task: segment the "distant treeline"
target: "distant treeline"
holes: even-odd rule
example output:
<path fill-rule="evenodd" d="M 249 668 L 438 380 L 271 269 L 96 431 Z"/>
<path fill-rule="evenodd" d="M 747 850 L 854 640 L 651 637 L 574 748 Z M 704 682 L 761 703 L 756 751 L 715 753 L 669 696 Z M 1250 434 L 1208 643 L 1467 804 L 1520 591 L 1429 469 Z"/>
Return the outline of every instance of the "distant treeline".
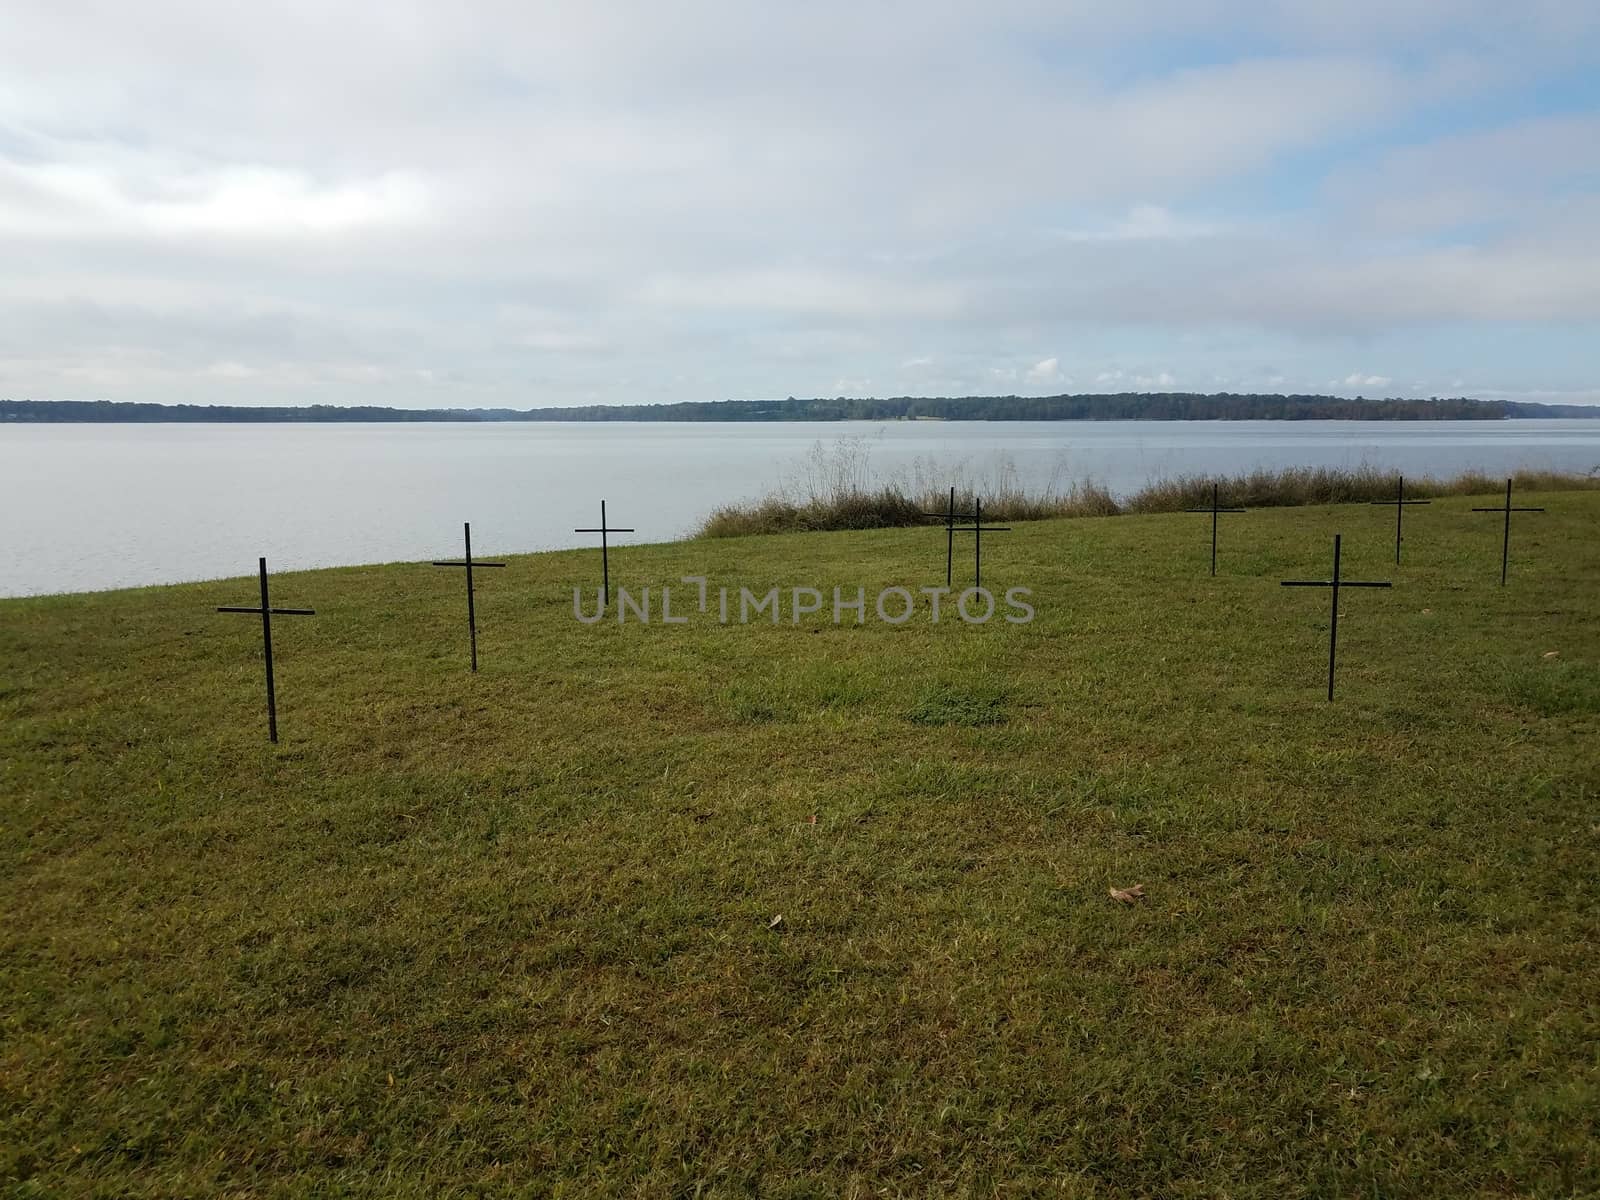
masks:
<path fill-rule="evenodd" d="M 374 406 L 251 407 L 87 401 L 0 400 L 0 422 L 428 422 L 451 421 L 632 421 L 636 422 L 914 420 L 1396 420 L 1600 417 L 1600 406 L 1551 405 L 1463 398 L 1375 399 L 1276 394 L 1122 393 L 1040 397 L 1002 396 L 949 398 L 859 398 L 709 401 L 646 405 L 589 406 L 572 408 L 411 410 Z"/>

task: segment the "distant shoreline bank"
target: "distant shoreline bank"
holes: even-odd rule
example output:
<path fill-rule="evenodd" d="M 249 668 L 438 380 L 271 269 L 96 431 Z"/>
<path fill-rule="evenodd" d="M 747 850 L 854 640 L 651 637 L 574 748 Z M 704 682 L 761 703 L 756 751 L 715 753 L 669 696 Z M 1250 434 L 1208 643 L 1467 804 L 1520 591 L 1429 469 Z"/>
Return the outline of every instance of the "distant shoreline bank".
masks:
<path fill-rule="evenodd" d="M 1600 405 L 1560 405 L 1454 398 L 1368 400 L 1315 395 L 1158 393 L 1008 397 L 763 400 L 524 409 L 405 409 L 371 406 L 240 406 L 61 400 L 0 400 L 0 424 L 119 424 L 526 423 L 551 422 L 792 424 L 957 421 L 1015 422 L 1202 421 L 1403 421 L 1545 419 L 1600 419 Z"/>

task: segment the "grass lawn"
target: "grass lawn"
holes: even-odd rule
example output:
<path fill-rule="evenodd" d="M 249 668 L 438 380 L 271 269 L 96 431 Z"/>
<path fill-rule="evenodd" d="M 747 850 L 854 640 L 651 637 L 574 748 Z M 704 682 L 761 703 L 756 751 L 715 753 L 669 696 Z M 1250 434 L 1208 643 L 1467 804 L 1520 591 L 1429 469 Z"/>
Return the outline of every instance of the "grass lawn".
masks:
<path fill-rule="evenodd" d="M 733 587 L 867 588 L 869 623 L 644 625 L 574 621 L 571 587 L 598 583 L 598 552 L 529 555 L 479 577 L 480 674 L 469 676 L 461 573 L 405 564 L 274 576 L 274 602 L 318 613 L 274 623 L 282 744 L 266 743 L 258 622 L 211 609 L 255 602 L 255 579 L 0 603 L 0 1182 L 16 1196 L 1353 1196 L 1595 1196 L 1600 1181 L 1600 493 L 1542 493 L 1513 529 L 1510 586 L 1499 587 L 1500 520 L 1467 510 L 1501 497 L 1450 497 L 1407 513 L 1406 563 L 1393 565 L 1392 510 L 1360 506 L 1284 509 L 1224 518 L 1219 577 L 1208 578 L 1209 518 L 1182 514 L 1039 522 L 984 540 L 985 583 L 1033 588 L 1033 623 L 876 622 L 869 600 L 882 586 L 942 583 L 944 533 L 933 529 L 721 539 L 617 550 L 612 584 L 674 586 L 674 610 L 691 609 L 684 574 Z M 1347 577 L 1396 583 L 1343 596 L 1338 700 L 1325 702 L 1328 594 L 1277 582 L 1326 576 L 1337 530 Z M 487 514 L 470 514 L 485 558 L 498 544 Z M 1107 893 L 1138 882 L 1147 897 L 1124 906 Z"/>

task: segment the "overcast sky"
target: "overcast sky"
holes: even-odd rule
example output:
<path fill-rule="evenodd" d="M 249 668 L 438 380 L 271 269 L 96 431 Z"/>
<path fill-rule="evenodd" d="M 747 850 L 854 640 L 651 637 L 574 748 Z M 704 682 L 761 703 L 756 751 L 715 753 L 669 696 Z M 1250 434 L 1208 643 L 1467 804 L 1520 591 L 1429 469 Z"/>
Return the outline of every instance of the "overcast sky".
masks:
<path fill-rule="evenodd" d="M 1600 7 L 1592 0 L 1199 0 L 572 2 L 73 3 L 0 0 L 0 396 L 236 403 L 530 406 L 818 395 L 928 395 L 1143 390 L 1303 390 L 1354 395 L 1461 395 L 1600 402 Z"/>

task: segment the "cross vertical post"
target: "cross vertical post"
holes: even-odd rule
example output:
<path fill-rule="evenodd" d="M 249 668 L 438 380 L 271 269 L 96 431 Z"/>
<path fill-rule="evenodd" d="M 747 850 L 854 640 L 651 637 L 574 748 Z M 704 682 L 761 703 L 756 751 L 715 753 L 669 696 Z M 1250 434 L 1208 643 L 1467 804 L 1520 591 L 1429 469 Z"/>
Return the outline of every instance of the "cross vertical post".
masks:
<path fill-rule="evenodd" d="M 947 588 L 952 587 L 953 567 L 953 540 L 955 513 L 955 486 L 951 485 L 949 492 L 949 504 L 946 523 L 947 529 Z"/>
<path fill-rule="evenodd" d="M 1396 509 L 1395 552 L 1395 561 L 1398 565 L 1401 560 L 1402 526 L 1403 512 L 1406 505 L 1426 505 L 1432 502 L 1428 500 L 1407 500 L 1404 496 L 1403 476 L 1397 476 L 1397 491 L 1395 500 L 1374 500 L 1370 504 L 1382 506 L 1393 505 Z"/>
<path fill-rule="evenodd" d="M 1504 512 L 1504 521 L 1501 586 L 1505 586 L 1507 581 L 1509 554 L 1509 539 L 1512 512 L 1545 512 L 1543 507 L 1512 507 L 1512 478 L 1506 480 L 1506 494 L 1503 506 L 1492 508 L 1473 508 L 1472 512 Z"/>
<path fill-rule="evenodd" d="M 1340 581 L 1341 537 L 1336 534 L 1335 538 L 1331 593 L 1330 639 L 1329 662 L 1329 681 L 1328 696 L 1330 703 L 1333 698 L 1333 689 L 1336 655 L 1338 604 Z"/>
<path fill-rule="evenodd" d="M 265 677 L 269 717 L 269 739 L 276 744 L 277 734 L 275 695 L 275 681 L 272 652 L 270 609 L 267 574 L 265 558 L 261 557 L 258 561 L 260 596 L 265 667 Z"/>
<path fill-rule="evenodd" d="M 465 552 L 463 560 L 433 561 L 431 565 L 436 566 L 465 568 L 469 630 L 471 671 L 475 673 L 477 668 L 474 580 L 473 573 L 475 568 L 503 568 L 506 564 L 498 562 L 487 562 L 475 561 L 472 555 L 469 522 L 464 522 L 464 534 Z"/>
<path fill-rule="evenodd" d="M 1216 573 L 1217 545 L 1218 541 L 1218 514 L 1223 513 L 1244 513 L 1246 509 L 1235 507 L 1221 507 L 1219 499 L 1219 483 L 1213 482 L 1211 503 L 1209 507 L 1200 507 L 1187 509 L 1188 512 L 1208 512 L 1212 515 L 1211 546 L 1211 568 L 1210 573 L 1214 577 Z"/>
<path fill-rule="evenodd" d="M 985 526 L 982 520 L 981 499 L 975 497 L 973 521 L 971 526 L 957 526 L 954 531 L 970 532 L 974 534 L 975 567 L 974 588 L 981 588 L 981 537 L 983 532 L 1007 532 L 1012 530 L 1008 527 Z"/>
<path fill-rule="evenodd" d="M 981 535 L 982 531 L 981 498 L 975 498 L 974 535 L 975 565 L 975 572 L 974 587 L 981 587 Z"/>
<path fill-rule="evenodd" d="M 1327 587 L 1331 590 L 1330 641 L 1327 697 L 1330 703 L 1334 698 L 1334 685 L 1336 656 L 1339 592 L 1342 587 L 1375 588 L 1391 588 L 1393 583 L 1386 581 L 1352 581 L 1343 579 L 1341 575 L 1341 536 L 1336 534 L 1334 540 L 1332 580 L 1304 581 L 1280 581 L 1283 587 Z"/>
<path fill-rule="evenodd" d="M 926 512 L 920 515 L 943 520 L 947 533 L 947 553 L 946 588 L 952 587 L 953 571 L 953 536 L 957 527 L 955 523 L 959 516 L 963 520 L 968 519 L 966 514 L 957 514 L 955 510 L 956 489 L 953 484 L 949 490 L 948 509 L 944 512 Z"/>
<path fill-rule="evenodd" d="M 601 500 L 601 525 L 597 528 L 575 528 L 574 533 L 600 533 L 602 538 L 603 597 L 602 610 L 609 605 L 608 533 L 613 532 L 633 533 L 634 529 L 608 526 L 606 515 L 606 502 Z"/>
<path fill-rule="evenodd" d="M 470 524 L 464 522 L 464 549 L 467 603 L 468 607 L 471 671 L 476 672 L 477 666 L 476 643 L 475 606 L 473 574 L 473 566 L 470 542 Z"/>
<path fill-rule="evenodd" d="M 240 606 L 220 606 L 215 610 L 220 613 L 257 613 L 261 614 L 265 668 L 265 678 L 269 724 L 269 740 L 275 744 L 278 740 L 276 714 L 274 666 L 271 633 L 271 615 L 315 615 L 315 611 L 308 609 L 275 609 L 270 606 L 267 568 L 265 556 L 258 559 L 260 606 L 256 608 Z"/>

